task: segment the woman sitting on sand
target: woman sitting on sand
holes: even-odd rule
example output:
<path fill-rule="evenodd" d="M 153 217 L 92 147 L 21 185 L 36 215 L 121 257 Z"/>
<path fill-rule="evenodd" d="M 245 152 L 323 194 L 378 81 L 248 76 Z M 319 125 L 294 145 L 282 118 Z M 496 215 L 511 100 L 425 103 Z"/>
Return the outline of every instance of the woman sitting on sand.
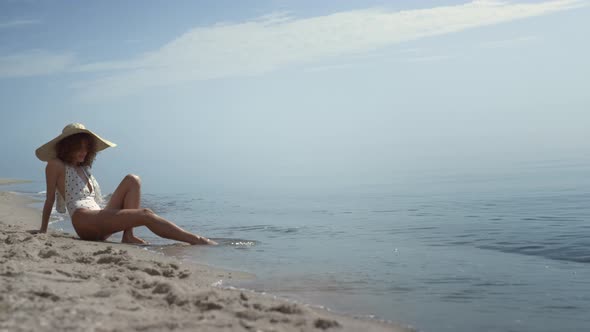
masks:
<path fill-rule="evenodd" d="M 60 135 L 36 150 L 36 155 L 40 160 L 48 162 L 46 168 L 46 200 L 44 205 L 40 232 L 46 233 L 51 212 L 57 195 L 57 210 L 64 214 L 66 205 L 74 228 L 80 239 L 94 241 L 104 241 L 117 232 L 123 231 L 122 242 L 127 243 L 145 244 L 147 242 L 133 235 L 133 227 L 145 226 L 159 236 L 192 244 L 217 244 L 213 241 L 186 231 L 169 221 L 155 214 L 152 210 L 140 207 L 140 178 L 134 175 L 127 175 L 114 192 L 105 208 L 101 208 L 98 203 L 102 202 L 99 185 L 89 171 L 97 152 L 117 145 L 102 138 L 86 128 L 82 124 L 74 123 L 66 126 Z"/>

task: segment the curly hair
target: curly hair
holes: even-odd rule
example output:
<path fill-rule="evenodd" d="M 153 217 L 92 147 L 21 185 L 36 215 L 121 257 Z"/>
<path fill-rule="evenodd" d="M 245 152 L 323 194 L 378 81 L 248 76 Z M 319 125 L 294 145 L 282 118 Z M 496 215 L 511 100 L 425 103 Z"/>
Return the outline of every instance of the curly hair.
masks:
<path fill-rule="evenodd" d="M 58 142 L 56 146 L 57 157 L 64 162 L 70 164 L 75 164 L 75 153 L 79 151 L 84 141 L 87 142 L 88 152 L 83 162 L 78 165 L 83 166 L 89 166 L 91 168 L 97 153 L 96 148 L 96 143 L 94 138 L 92 135 L 84 133 L 79 133 L 67 137 Z"/>

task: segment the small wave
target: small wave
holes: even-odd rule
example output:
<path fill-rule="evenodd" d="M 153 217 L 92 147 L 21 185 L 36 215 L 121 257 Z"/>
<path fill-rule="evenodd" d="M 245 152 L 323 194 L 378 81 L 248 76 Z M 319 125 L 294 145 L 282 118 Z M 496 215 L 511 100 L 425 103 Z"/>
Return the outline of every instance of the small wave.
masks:
<path fill-rule="evenodd" d="M 50 224 L 52 224 L 64 221 L 70 218 L 69 217 L 67 214 L 65 214 L 59 213 L 54 207 L 51 212 L 50 215 Z"/>
<path fill-rule="evenodd" d="M 578 310 L 583 309 L 578 306 L 572 305 L 551 305 L 543 307 L 544 309 L 553 310 Z"/>
<path fill-rule="evenodd" d="M 590 263 L 590 245 L 586 244 L 573 244 L 556 246 L 544 241 L 542 244 L 531 244 L 513 243 L 510 245 L 489 245 L 477 246 L 481 249 L 492 250 L 509 253 L 543 257 L 548 259 L 584 263 Z M 558 241 L 557 243 L 562 243 Z"/>
<path fill-rule="evenodd" d="M 242 239 L 222 238 L 215 238 L 214 240 L 220 244 L 221 245 L 231 246 L 233 247 L 240 248 L 244 248 L 253 247 L 257 245 L 257 241 L 251 240 Z"/>
<path fill-rule="evenodd" d="M 251 225 L 249 226 L 241 226 L 225 227 L 220 229 L 226 230 L 247 232 L 254 231 L 276 233 L 280 233 L 285 234 L 296 233 L 300 231 L 301 227 L 285 227 L 270 225 Z"/>
<path fill-rule="evenodd" d="M 442 301 L 457 302 L 471 302 L 478 299 L 483 297 L 486 293 L 480 289 L 465 289 L 457 291 L 441 296 Z"/>

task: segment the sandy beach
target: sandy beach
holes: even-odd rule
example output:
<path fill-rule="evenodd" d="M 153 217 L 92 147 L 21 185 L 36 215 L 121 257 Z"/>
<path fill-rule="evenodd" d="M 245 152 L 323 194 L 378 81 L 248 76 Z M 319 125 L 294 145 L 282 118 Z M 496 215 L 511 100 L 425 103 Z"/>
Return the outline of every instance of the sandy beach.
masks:
<path fill-rule="evenodd" d="M 141 247 L 117 243 L 91 242 L 79 240 L 76 235 L 51 230 L 46 234 L 32 234 L 27 231 L 39 229 L 41 212 L 26 205 L 33 202 L 24 196 L 0 191 L 0 312 L 0 331 L 198 331 L 411 331 L 411 329 L 385 322 L 335 314 L 329 311 L 246 290 L 228 289 L 219 286 L 220 282 L 231 278 L 248 278 L 246 274 L 233 271 L 225 271 L 207 266 L 190 263 L 148 251 Z M 17 183 L 12 180 L 0 180 L 0 184 Z"/>

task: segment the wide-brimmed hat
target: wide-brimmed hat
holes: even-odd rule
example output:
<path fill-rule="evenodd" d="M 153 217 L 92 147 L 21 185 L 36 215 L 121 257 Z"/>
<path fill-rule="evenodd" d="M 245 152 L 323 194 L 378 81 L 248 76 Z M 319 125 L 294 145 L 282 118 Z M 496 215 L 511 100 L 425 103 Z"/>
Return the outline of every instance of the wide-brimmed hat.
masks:
<path fill-rule="evenodd" d="M 93 132 L 87 129 L 83 124 L 77 123 L 72 123 L 64 127 L 61 134 L 50 141 L 46 143 L 40 147 L 35 151 L 36 156 L 42 161 L 48 161 L 52 159 L 56 158 L 57 154 L 56 147 L 57 143 L 63 139 L 69 136 L 80 133 L 86 133 L 92 135 L 95 139 L 97 152 L 105 149 L 109 147 L 115 147 L 116 144 L 102 138 Z"/>

